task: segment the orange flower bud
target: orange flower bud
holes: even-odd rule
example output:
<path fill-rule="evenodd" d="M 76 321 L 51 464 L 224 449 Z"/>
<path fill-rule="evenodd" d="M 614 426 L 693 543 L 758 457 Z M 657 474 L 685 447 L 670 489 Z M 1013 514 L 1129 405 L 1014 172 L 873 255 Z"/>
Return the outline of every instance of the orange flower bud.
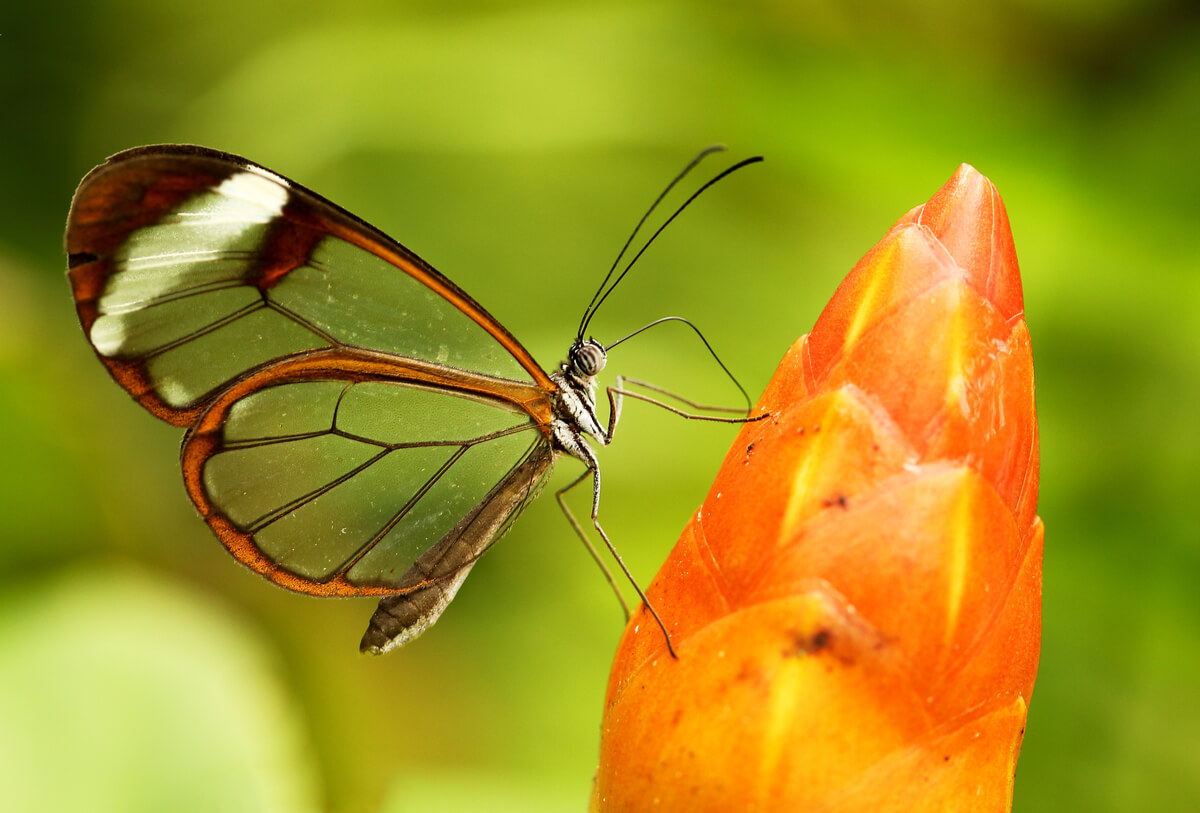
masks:
<path fill-rule="evenodd" d="M 620 643 L 608 686 L 593 810 L 1000 811 L 1011 807 L 1014 768 L 1038 664 L 1043 527 L 1036 515 L 1038 452 L 1032 361 L 1017 262 L 1004 206 L 990 181 L 965 164 L 929 202 L 905 214 L 845 279 L 811 331 L 791 347 L 757 406 L 771 417 L 743 427 L 706 499 L 647 592 L 670 631 L 679 659 L 669 657 L 660 632 L 643 610 L 635 616 Z"/>

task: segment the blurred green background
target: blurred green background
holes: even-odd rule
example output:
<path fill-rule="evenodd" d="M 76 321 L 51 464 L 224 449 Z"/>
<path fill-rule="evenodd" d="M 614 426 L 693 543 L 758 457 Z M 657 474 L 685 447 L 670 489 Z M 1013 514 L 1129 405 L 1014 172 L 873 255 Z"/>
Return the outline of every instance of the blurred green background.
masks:
<path fill-rule="evenodd" d="M 1200 217 L 1200 20 L 1193 2 L 1131 0 L 871 3 L 523 2 L 173 3 L 47 0 L 8 7 L 0 19 L 0 579 L 0 794 L 6 811 L 583 810 L 591 784 L 608 662 L 622 628 L 617 604 L 549 498 L 539 501 L 477 569 L 438 627 L 410 647 L 380 659 L 356 653 L 372 601 L 320 601 L 276 590 L 234 563 L 194 515 L 176 470 L 179 432 L 150 418 L 110 381 L 80 335 L 64 276 L 61 231 L 75 183 L 108 154 L 139 144 L 184 140 L 242 153 L 319 191 L 393 234 L 475 295 L 548 366 L 560 359 L 594 286 L 644 207 L 696 148 L 718 140 L 767 160 L 714 188 L 663 236 L 592 324 L 605 341 L 666 313 L 692 317 L 752 392 L 760 391 L 789 343 L 808 329 L 841 277 L 905 210 L 929 197 L 963 160 L 990 176 L 1007 202 L 1021 263 L 1037 368 L 1043 463 L 1040 512 L 1047 523 L 1044 653 L 1016 783 L 1016 811 L 1193 810 L 1200 795 L 1200 544 L 1200 260 L 1195 239 Z M 684 422 L 632 403 L 615 446 L 603 450 L 605 527 L 646 583 L 713 478 L 733 430 Z M 608 368 L 727 403 L 736 395 L 682 330 L 666 326 L 616 350 Z M 555 476 L 559 486 L 579 470 L 569 459 Z"/>

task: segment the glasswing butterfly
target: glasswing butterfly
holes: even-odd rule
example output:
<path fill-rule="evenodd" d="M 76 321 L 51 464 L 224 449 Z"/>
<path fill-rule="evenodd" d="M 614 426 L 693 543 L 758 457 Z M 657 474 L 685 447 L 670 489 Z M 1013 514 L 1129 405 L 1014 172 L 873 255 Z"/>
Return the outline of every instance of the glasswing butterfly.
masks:
<path fill-rule="evenodd" d="M 613 279 L 616 262 L 589 305 L 565 362 L 546 373 L 512 334 L 462 289 L 384 233 L 308 189 L 241 157 L 193 145 L 158 145 L 120 152 L 85 176 L 74 197 L 65 234 L 71 284 L 83 331 L 110 375 L 154 416 L 187 430 L 180 453 L 184 482 L 194 505 L 228 551 L 244 565 L 284 588 L 317 596 L 382 596 L 362 641 L 361 650 L 380 654 L 413 639 L 438 619 L 475 563 L 539 491 L 562 453 L 579 459 L 587 470 L 569 486 L 593 479 L 592 522 L 644 602 L 645 598 L 597 522 L 600 482 L 597 460 L 584 435 L 610 443 L 625 390 L 610 387 L 608 426 L 596 415 L 595 380 L 612 348 L 584 335 L 591 316 L 632 264 Z M 561 498 L 559 503 L 616 590 L 616 583 Z M 659 230 L 704 189 L 757 157 L 736 164 L 702 186 Z M 699 154 L 660 196 L 656 203 L 713 147 Z"/>

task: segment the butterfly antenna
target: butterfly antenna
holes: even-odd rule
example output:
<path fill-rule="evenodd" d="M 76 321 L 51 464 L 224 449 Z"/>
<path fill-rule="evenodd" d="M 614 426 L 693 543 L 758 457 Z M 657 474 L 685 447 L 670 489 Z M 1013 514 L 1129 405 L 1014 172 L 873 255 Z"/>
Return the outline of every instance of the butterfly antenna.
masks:
<path fill-rule="evenodd" d="M 730 174 L 746 166 L 763 161 L 763 156 L 755 156 L 743 160 L 722 171 L 699 188 L 662 223 L 630 261 L 602 295 L 593 298 L 593 302 L 585 313 L 577 338 L 582 338 L 592 317 L 602 304 L 653 242 L 666 228 L 679 215 L 698 197 L 707 189 Z M 612 271 L 605 277 L 605 283 L 611 277 Z"/>
<path fill-rule="evenodd" d="M 632 338 L 649 329 L 668 322 L 680 322 L 688 326 L 699 338 L 711 356 L 741 393 L 746 405 L 748 414 L 753 405 L 748 393 L 731 371 L 719 357 L 714 349 L 698 327 L 686 318 L 677 316 L 666 316 L 653 321 L 637 329 L 605 347 L 606 353 L 627 340 Z"/>
<path fill-rule="evenodd" d="M 576 339 L 581 339 L 602 294 L 624 255 L 646 221 L 660 203 L 679 182 L 708 155 L 726 150 L 725 145 L 715 144 L 703 149 L 674 177 L 653 202 L 640 219 L 622 247 L 584 312 Z"/>

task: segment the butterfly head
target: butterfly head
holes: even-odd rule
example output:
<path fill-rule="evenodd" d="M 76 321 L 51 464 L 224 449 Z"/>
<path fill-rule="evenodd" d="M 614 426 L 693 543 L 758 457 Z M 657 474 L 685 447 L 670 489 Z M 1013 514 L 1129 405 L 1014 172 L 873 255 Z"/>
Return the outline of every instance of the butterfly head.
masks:
<path fill-rule="evenodd" d="M 603 345 L 594 339 L 590 338 L 586 340 L 579 339 L 573 343 L 568 353 L 568 360 L 564 364 L 564 371 L 581 380 L 592 379 L 604 369 L 607 359 L 607 354 Z"/>

